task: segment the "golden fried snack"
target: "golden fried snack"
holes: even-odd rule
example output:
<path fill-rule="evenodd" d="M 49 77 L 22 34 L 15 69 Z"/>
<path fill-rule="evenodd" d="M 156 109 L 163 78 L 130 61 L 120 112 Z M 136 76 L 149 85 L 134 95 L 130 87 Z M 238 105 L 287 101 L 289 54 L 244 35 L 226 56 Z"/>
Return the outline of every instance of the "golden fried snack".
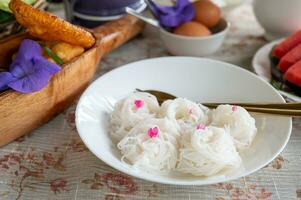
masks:
<path fill-rule="evenodd" d="M 46 46 L 51 49 L 51 51 L 59 57 L 63 62 L 64 63 L 66 63 L 70 61 L 74 58 L 80 55 L 84 52 L 84 48 L 80 46 L 71 45 L 67 43 L 61 42 L 51 42 L 51 43 L 42 41 L 44 42 L 40 42 L 45 46 Z M 50 61 L 56 63 L 46 51 L 43 47 L 43 51 L 42 53 L 45 58 Z"/>
<path fill-rule="evenodd" d="M 75 45 L 81 46 L 87 48 L 91 47 L 95 42 L 93 35 L 87 31 L 81 28 L 71 24 L 50 13 L 46 12 L 36 9 L 31 6 L 24 3 L 20 0 L 12 0 L 9 5 L 16 19 L 22 26 L 26 27 L 31 35 L 43 40 L 50 41 L 60 41 Z"/>
<path fill-rule="evenodd" d="M 75 57 L 80 55 L 84 52 L 84 48 L 80 46 L 71 45 L 67 43 L 60 42 L 52 46 L 51 49 L 56 55 L 62 59 L 64 63 L 68 62 Z"/>

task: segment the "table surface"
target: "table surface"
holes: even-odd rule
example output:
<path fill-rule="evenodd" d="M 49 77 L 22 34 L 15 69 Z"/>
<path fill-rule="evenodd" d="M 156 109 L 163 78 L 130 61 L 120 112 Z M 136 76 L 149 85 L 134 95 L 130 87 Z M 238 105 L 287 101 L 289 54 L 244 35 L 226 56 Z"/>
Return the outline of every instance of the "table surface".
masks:
<path fill-rule="evenodd" d="M 97 199 L 114 200 L 141 199 L 193 199 L 234 200 L 296 199 L 301 198 L 301 120 L 294 119 L 292 136 L 284 152 L 266 167 L 251 175 L 231 182 L 206 186 L 180 186 L 164 185 L 141 180 L 123 174 L 106 165 L 90 152 L 81 141 L 75 127 L 74 116 L 75 104 L 48 123 L 29 134 L 4 147 L 0 148 L 0 200 L 25 199 L 56 199 L 60 200 L 75 199 Z M 226 17 L 232 24 L 230 32 L 222 48 L 212 58 L 222 60 L 236 64 L 251 70 L 251 59 L 258 48 L 266 43 L 262 28 L 256 23 L 250 4 L 245 4 L 227 13 Z M 159 57 L 168 55 L 164 49 L 158 37 L 158 33 L 152 27 L 147 27 L 143 34 L 113 52 L 103 59 L 95 76 L 96 78 L 116 67 L 131 62 L 152 57 Z"/>

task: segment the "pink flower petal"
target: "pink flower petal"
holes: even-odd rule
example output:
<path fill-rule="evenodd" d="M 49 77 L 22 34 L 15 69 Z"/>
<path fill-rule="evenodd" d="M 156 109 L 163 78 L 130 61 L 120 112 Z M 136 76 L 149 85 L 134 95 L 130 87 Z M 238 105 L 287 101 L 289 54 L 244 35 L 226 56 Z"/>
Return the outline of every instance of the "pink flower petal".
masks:
<path fill-rule="evenodd" d="M 197 130 L 201 130 L 199 129 L 203 130 L 207 127 L 203 124 L 198 124 L 197 126 Z"/>
<path fill-rule="evenodd" d="M 144 103 L 142 100 L 138 99 L 134 101 L 135 107 L 138 109 L 142 107 L 143 107 Z"/>
<path fill-rule="evenodd" d="M 232 110 L 233 112 L 237 111 L 238 107 L 234 105 L 233 107 L 232 105 Z"/>
<path fill-rule="evenodd" d="M 157 137 L 159 132 L 159 131 L 158 127 L 152 127 L 154 128 L 149 128 L 148 133 L 149 137 L 154 138 L 152 137 Z"/>

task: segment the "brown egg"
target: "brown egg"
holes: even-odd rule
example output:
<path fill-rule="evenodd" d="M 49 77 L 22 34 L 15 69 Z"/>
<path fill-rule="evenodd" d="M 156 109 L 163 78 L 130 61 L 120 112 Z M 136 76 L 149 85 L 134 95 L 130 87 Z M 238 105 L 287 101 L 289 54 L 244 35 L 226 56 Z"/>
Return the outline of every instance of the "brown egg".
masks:
<path fill-rule="evenodd" d="M 203 24 L 209 28 L 210 28 L 216 25 L 219 21 L 221 17 L 221 12 L 220 8 L 210 1 L 208 0 L 200 0 L 193 3 L 195 10 L 195 15 L 194 20 L 198 22 Z"/>
<path fill-rule="evenodd" d="M 206 36 L 211 35 L 211 33 L 209 29 L 205 26 L 200 23 L 190 21 L 192 22 L 187 22 L 182 24 L 176 28 L 175 27 L 174 33 L 179 35 L 186 36 Z"/>

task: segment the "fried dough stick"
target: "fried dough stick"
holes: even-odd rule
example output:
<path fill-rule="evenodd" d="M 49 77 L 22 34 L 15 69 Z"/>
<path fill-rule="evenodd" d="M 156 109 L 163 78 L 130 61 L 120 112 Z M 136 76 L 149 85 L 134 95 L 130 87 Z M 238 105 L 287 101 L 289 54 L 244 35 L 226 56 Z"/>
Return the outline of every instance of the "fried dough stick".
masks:
<path fill-rule="evenodd" d="M 79 56 L 80 55 L 84 52 L 84 48 L 80 46 L 71 45 L 67 43 L 61 42 L 54 44 L 49 44 L 45 45 L 47 46 L 65 63 L 69 62 L 70 61 L 75 57 Z M 48 59 L 54 62 L 50 56 L 45 52 L 43 52 L 43 55 Z"/>
<path fill-rule="evenodd" d="M 27 28 L 30 35 L 34 36 L 40 39 L 47 41 L 59 41 L 69 43 L 69 44 L 81 46 L 85 48 L 90 48 L 95 42 L 93 35 L 87 31 L 81 28 L 71 24 L 50 13 L 45 12 L 34 8 L 31 6 L 24 3 L 20 0 L 12 0 L 9 5 L 17 21 L 23 26 Z"/>
<path fill-rule="evenodd" d="M 75 57 L 81 55 L 84 51 L 83 47 L 71 45 L 66 43 L 60 42 L 51 47 L 52 51 L 59 57 L 63 60 L 64 63 L 68 62 L 74 58 Z"/>

